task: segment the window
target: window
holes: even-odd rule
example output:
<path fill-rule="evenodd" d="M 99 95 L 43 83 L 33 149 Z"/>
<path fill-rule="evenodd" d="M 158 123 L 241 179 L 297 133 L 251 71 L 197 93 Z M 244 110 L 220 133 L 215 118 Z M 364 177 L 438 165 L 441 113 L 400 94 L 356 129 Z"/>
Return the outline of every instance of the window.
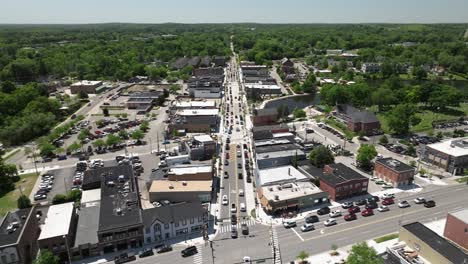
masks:
<path fill-rule="evenodd" d="M 367 182 L 363 182 L 363 186 L 367 186 L 368 183 Z"/>
<path fill-rule="evenodd" d="M 10 254 L 10 257 L 12 262 L 16 262 L 16 255 L 14 254 Z"/>
<path fill-rule="evenodd" d="M 1 258 L 3 264 L 4 262 L 4 264 L 8 263 L 7 260 L 7 256 L 6 255 L 2 255 Z"/>
<path fill-rule="evenodd" d="M 150 233 L 150 227 L 146 227 L 145 229 L 145 233 L 148 233 L 146 234 Z"/>
<path fill-rule="evenodd" d="M 179 222 L 176 222 L 175 225 L 175 227 L 179 227 Z"/>
<path fill-rule="evenodd" d="M 186 219 L 185 218 L 182 222 L 182 224 L 184 227 L 187 223 Z"/>
<path fill-rule="evenodd" d="M 199 217 L 198 218 L 198 222 L 201 222 L 203 220 L 201 216 Z"/>
<path fill-rule="evenodd" d="M 328 198 L 324 197 L 325 198 L 322 198 L 323 203 L 324 202 L 328 201 Z"/>
<path fill-rule="evenodd" d="M 166 229 L 169 229 L 169 224 L 164 224 L 164 228 Z"/>
<path fill-rule="evenodd" d="M 147 243 L 151 243 L 151 237 L 147 237 L 146 241 Z"/>
<path fill-rule="evenodd" d="M 191 218 L 190 220 L 190 224 L 194 224 L 194 218 Z"/>
<path fill-rule="evenodd" d="M 360 188 L 360 183 L 356 183 L 355 186 L 355 188 Z"/>

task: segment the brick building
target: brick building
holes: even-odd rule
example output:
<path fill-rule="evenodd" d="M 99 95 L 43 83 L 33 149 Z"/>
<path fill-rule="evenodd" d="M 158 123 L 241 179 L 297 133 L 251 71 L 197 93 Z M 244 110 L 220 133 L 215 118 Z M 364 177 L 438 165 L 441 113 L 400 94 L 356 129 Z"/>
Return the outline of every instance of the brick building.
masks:
<path fill-rule="evenodd" d="M 170 167 L 167 173 L 168 177 L 168 180 L 173 181 L 191 181 L 195 180 L 208 181 L 213 179 L 213 175 L 212 164 L 206 165 L 179 165 Z"/>
<path fill-rule="evenodd" d="M 468 208 L 460 211 L 448 213 L 444 232 L 444 236 L 466 250 L 468 250 Z"/>
<path fill-rule="evenodd" d="M 256 126 L 268 125 L 276 123 L 278 119 L 278 112 L 276 108 L 267 108 L 265 109 L 255 109 L 253 110 L 252 121 L 253 125 Z"/>
<path fill-rule="evenodd" d="M 319 175 L 320 181 L 320 188 L 324 191 L 329 192 L 330 199 L 334 200 L 338 200 L 351 197 L 357 195 L 361 195 L 367 193 L 368 183 L 369 179 L 357 172 L 352 169 L 341 163 L 325 165 L 322 175 Z"/>
<path fill-rule="evenodd" d="M 349 105 L 337 105 L 335 113 L 336 117 L 344 121 L 347 125 L 348 129 L 355 132 L 363 131 L 367 135 L 372 135 L 377 133 L 380 129 L 380 123 L 375 114 L 371 112 L 363 110 L 360 110 Z"/>
<path fill-rule="evenodd" d="M 294 63 L 288 58 L 283 58 L 281 61 L 281 67 L 282 71 L 286 74 L 293 74 L 295 72 L 294 67 Z"/>
<path fill-rule="evenodd" d="M 77 94 L 81 92 L 84 92 L 88 94 L 95 94 L 97 88 L 103 85 L 103 82 L 101 81 L 91 81 L 83 80 L 78 82 L 77 82 L 70 85 L 70 92 L 73 94 Z"/>
<path fill-rule="evenodd" d="M 385 158 L 376 160 L 374 168 L 374 176 L 375 176 L 387 182 L 391 182 L 395 188 L 401 185 L 407 185 L 412 183 L 414 179 L 415 169 L 412 167 L 404 163 L 392 158 Z"/>

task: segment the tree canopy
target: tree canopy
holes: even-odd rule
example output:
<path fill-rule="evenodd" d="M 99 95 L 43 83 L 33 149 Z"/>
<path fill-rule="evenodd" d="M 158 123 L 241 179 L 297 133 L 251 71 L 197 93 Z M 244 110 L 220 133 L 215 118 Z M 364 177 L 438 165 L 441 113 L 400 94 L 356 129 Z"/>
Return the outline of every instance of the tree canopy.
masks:
<path fill-rule="evenodd" d="M 325 165 L 334 163 L 334 156 L 330 149 L 324 146 L 318 146 L 311 151 L 309 155 L 309 158 L 312 164 L 317 167 L 321 168 Z"/>
<path fill-rule="evenodd" d="M 368 246 L 366 242 L 364 242 L 353 245 L 347 258 L 346 263 L 351 264 L 360 264 L 364 263 L 369 264 L 384 264 L 383 259 L 378 256 L 376 251 L 371 247 Z"/>
<path fill-rule="evenodd" d="M 359 167 L 361 167 L 365 169 L 370 169 L 371 165 L 371 162 L 377 155 L 378 154 L 374 146 L 375 145 L 372 145 L 364 144 L 359 147 L 356 159 L 357 162 Z"/>

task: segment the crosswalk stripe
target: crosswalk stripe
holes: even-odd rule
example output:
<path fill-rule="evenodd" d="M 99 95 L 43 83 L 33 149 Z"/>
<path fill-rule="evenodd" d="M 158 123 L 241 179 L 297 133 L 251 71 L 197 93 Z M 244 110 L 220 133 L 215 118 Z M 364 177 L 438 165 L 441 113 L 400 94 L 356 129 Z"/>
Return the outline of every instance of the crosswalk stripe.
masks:
<path fill-rule="evenodd" d="M 202 264 L 203 262 L 203 257 L 202 252 L 203 254 L 202 247 L 201 245 L 196 245 L 198 253 L 194 255 L 193 263 L 196 264 Z"/>
<path fill-rule="evenodd" d="M 252 226 L 256 224 L 256 221 L 251 219 L 246 221 L 242 221 L 238 223 L 237 223 L 236 227 L 239 229 L 240 229 L 242 224 L 246 224 L 248 226 Z M 232 225 L 224 225 L 219 228 L 219 233 L 223 233 L 230 232 L 231 230 Z"/>

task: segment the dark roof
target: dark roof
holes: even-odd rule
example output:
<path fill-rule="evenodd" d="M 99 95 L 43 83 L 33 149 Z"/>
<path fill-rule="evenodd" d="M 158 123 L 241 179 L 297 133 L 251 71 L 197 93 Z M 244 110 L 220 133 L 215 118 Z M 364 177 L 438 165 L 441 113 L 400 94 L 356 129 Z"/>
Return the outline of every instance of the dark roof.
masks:
<path fill-rule="evenodd" d="M 1 223 L 0 228 L 0 247 L 12 244 L 16 244 L 22 234 L 24 227 L 29 219 L 32 209 L 33 208 L 26 208 L 24 209 L 20 209 L 12 212 L 8 212 L 7 214 Z M 11 224 L 16 222 L 19 225 L 11 226 L 13 227 L 9 232 L 8 228 Z"/>
<path fill-rule="evenodd" d="M 170 65 L 171 68 L 180 69 L 185 68 L 183 67 L 187 66 L 189 59 L 186 57 L 181 57 L 183 58 L 179 58 L 172 63 Z"/>
<path fill-rule="evenodd" d="M 255 149 L 257 154 L 272 152 L 282 151 L 295 150 L 299 150 L 300 148 L 300 146 L 296 144 L 290 143 L 288 143 L 286 144 L 270 145 L 266 146 L 260 146 Z"/>
<path fill-rule="evenodd" d="M 211 58 L 209 56 L 205 56 L 201 59 L 200 64 L 200 66 L 205 67 L 207 67 L 211 65 Z"/>
<path fill-rule="evenodd" d="M 98 202 L 96 205 L 79 208 L 81 209 L 77 211 L 78 216 L 78 220 L 76 233 L 74 246 L 76 247 L 82 245 L 89 243 L 94 244 L 98 242 L 97 231 L 99 223 L 99 218 L 100 206 Z"/>
<path fill-rule="evenodd" d="M 218 120 L 218 116 L 188 116 L 181 118 L 177 119 L 173 119 L 173 123 L 176 124 L 184 124 L 189 123 L 194 124 L 192 123 L 199 124 L 206 124 L 213 125 L 217 124 Z"/>
<path fill-rule="evenodd" d="M 253 112 L 255 116 L 261 116 L 276 115 L 278 114 L 278 110 L 275 108 L 266 108 L 264 109 L 254 109 Z"/>
<path fill-rule="evenodd" d="M 129 95 L 130 99 L 135 98 L 150 98 L 152 99 L 159 98 L 159 96 L 164 92 L 160 91 L 149 91 L 145 92 L 140 92 L 132 93 Z"/>
<path fill-rule="evenodd" d="M 260 140 L 269 139 L 273 138 L 273 133 L 270 131 L 264 130 L 266 131 L 254 131 L 253 134 L 253 139 L 256 140 Z"/>
<path fill-rule="evenodd" d="M 191 66 L 198 66 L 198 65 L 200 62 L 200 57 L 196 56 L 191 58 L 188 60 L 188 65 Z"/>
<path fill-rule="evenodd" d="M 468 254 L 466 254 L 459 248 L 450 243 L 450 242 L 422 224 L 418 222 L 408 224 L 401 226 L 405 229 L 421 240 L 423 241 L 435 251 L 453 263 L 457 264 L 460 263 L 464 263 L 464 259 L 468 259 Z"/>
<path fill-rule="evenodd" d="M 224 74 L 224 69 L 221 67 L 207 67 L 203 68 L 197 68 L 193 69 L 193 75 L 197 77 L 210 76 L 218 76 L 218 78 L 222 78 Z"/>
<path fill-rule="evenodd" d="M 102 173 L 101 180 L 101 204 L 99 218 L 99 223 L 98 232 L 100 232 L 111 229 L 137 225 L 142 223 L 141 211 L 139 205 L 139 200 L 137 188 L 134 181 L 133 171 L 131 165 L 121 165 L 99 169 L 107 169 L 107 173 Z M 130 191 L 126 193 L 124 191 L 124 185 L 128 183 Z M 118 178 L 120 175 L 124 175 L 124 183 L 119 182 Z M 108 184 L 111 180 L 114 184 L 114 186 Z"/>
<path fill-rule="evenodd" d="M 399 172 L 414 171 L 415 169 L 407 164 L 397 160 L 390 157 L 387 158 L 379 159 L 374 162 L 379 163 L 384 166 L 388 167 L 395 171 Z"/>
<path fill-rule="evenodd" d="M 357 179 L 369 179 L 352 169 L 342 163 L 336 163 L 338 164 L 334 164 L 326 165 L 333 169 L 333 173 L 328 174 L 324 172 L 322 175 L 319 175 L 320 178 L 328 183 L 333 186 L 342 183 L 352 180 Z"/>
<path fill-rule="evenodd" d="M 370 123 L 379 122 L 375 114 L 369 111 L 361 110 L 357 109 L 352 106 L 344 104 L 345 105 L 337 105 L 338 114 L 339 113 L 348 117 L 352 122 L 357 123 L 359 122 L 364 123 Z"/>
<path fill-rule="evenodd" d="M 144 226 L 150 226 L 156 219 L 163 223 L 173 223 L 177 222 L 181 220 L 195 218 L 199 217 L 206 213 L 206 211 L 203 206 L 200 202 L 183 202 L 181 203 L 171 204 L 144 210 L 142 212 L 143 222 Z"/>

